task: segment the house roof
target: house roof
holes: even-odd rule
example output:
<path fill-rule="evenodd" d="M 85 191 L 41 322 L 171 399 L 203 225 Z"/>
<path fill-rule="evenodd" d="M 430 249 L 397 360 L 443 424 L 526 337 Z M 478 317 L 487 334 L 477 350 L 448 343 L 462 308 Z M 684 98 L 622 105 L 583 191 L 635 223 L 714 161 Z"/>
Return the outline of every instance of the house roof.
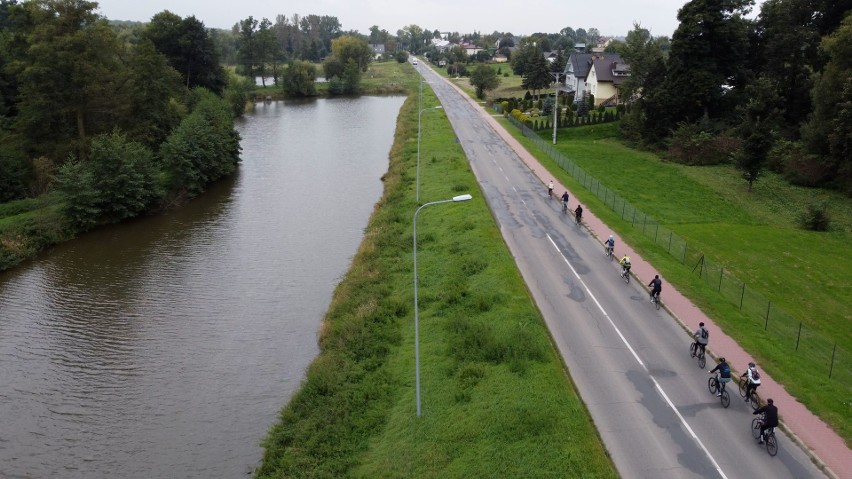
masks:
<path fill-rule="evenodd" d="M 580 78 L 586 78 L 594 61 L 604 60 L 612 62 L 624 63 L 620 55 L 612 53 L 572 53 L 569 57 L 568 63 L 566 65 L 566 73 L 569 66 L 571 66 L 575 77 Z M 599 73 L 599 67 L 595 71 Z"/>
<path fill-rule="evenodd" d="M 611 82 L 616 85 L 620 84 L 629 77 L 630 67 L 619 58 L 617 59 L 611 58 L 601 59 L 597 59 L 593 61 L 594 66 L 597 79 L 598 82 Z"/>

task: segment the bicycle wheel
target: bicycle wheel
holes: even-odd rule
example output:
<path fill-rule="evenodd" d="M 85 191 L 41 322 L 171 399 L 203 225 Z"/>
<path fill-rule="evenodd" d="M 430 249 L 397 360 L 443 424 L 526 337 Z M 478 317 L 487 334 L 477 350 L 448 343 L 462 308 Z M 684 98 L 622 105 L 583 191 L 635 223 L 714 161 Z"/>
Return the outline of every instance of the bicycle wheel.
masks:
<path fill-rule="evenodd" d="M 696 355 L 697 355 L 696 346 L 694 342 L 691 342 L 689 348 L 690 356 L 693 357 Z"/>
<path fill-rule="evenodd" d="M 741 379 L 739 383 L 739 393 L 742 398 L 746 398 L 746 389 L 748 381 L 747 379 Z"/>
<path fill-rule="evenodd" d="M 708 379 L 708 386 L 709 392 L 714 395 L 717 391 L 718 387 L 718 382 L 716 378 L 712 377 Z"/>
<path fill-rule="evenodd" d="M 760 435 L 760 429 L 762 425 L 762 421 L 761 418 L 757 417 L 752 420 L 751 427 L 752 434 L 755 439 L 758 439 Z"/>
<path fill-rule="evenodd" d="M 777 455 L 778 450 L 777 445 L 777 441 L 774 433 L 768 433 L 766 440 L 766 445 L 767 451 L 771 457 Z"/>
<path fill-rule="evenodd" d="M 706 358 L 704 353 L 702 351 L 700 354 L 699 352 L 698 363 L 699 366 L 702 370 L 706 365 Z"/>
<path fill-rule="evenodd" d="M 625 281 L 626 284 L 629 284 L 630 279 L 630 275 L 629 271 L 626 271 L 623 275 L 623 277 Z"/>
<path fill-rule="evenodd" d="M 756 411 L 760 406 L 760 401 L 759 397 L 756 392 L 757 391 L 753 391 L 750 397 L 750 402 L 752 409 Z"/>
<path fill-rule="evenodd" d="M 730 397 L 726 389 L 721 394 L 720 401 L 721 399 L 721 403 L 724 408 L 728 408 L 730 404 Z"/>
<path fill-rule="evenodd" d="M 655 306 L 657 310 L 659 310 L 661 306 L 661 303 L 659 295 L 655 295 Z"/>

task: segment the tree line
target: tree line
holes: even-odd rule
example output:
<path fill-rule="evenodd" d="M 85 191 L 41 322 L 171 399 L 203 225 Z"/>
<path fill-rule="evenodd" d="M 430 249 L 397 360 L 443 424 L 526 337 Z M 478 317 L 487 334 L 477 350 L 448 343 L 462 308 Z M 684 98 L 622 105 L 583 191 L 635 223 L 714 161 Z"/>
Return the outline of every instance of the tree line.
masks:
<path fill-rule="evenodd" d="M 249 86 L 241 80 L 229 77 L 221 65 L 212 33 L 194 16 L 183 18 L 167 11 L 156 14 L 145 27 L 131 30 L 113 27 L 96 12 L 97 3 L 80 0 L 1 0 L 0 5 L 0 203 L 57 191 L 62 197 L 63 211 L 73 228 L 83 230 L 99 223 L 119 221 L 200 193 L 208 183 L 234 172 L 239 160 L 239 138 L 232 120 L 245 109 Z"/>

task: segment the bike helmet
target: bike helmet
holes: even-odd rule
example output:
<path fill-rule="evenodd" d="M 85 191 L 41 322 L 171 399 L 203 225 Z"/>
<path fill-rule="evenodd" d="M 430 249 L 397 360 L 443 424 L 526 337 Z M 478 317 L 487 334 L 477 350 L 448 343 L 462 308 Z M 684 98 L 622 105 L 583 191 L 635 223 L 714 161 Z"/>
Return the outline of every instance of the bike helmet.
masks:
<path fill-rule="evenodd" d="M 609 239 L 613 239 L 613 235 L 611 235 L 610 234 Z"/>

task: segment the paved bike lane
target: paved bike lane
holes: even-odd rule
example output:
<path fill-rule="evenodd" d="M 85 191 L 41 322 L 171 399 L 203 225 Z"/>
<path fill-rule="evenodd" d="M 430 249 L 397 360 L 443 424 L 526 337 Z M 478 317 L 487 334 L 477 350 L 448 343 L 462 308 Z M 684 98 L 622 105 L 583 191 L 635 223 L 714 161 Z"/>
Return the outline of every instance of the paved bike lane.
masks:
<path fill-rule="evenodd" d="M 852 479 L 852 453 L 840 436 L 796 399 L 762 370 L 759 391 L 761 398 L 772 398 L 779 409 L 781 428 L 789 438 L 798 444 L 811 456 L 812 460 L 830 476 L 843 479 Z M 703 322 L 712 330 L 713 339 L 707 350 L 709 356 L 715 358 L 724 356 L 739 376 L 744 370 L 737 367 L 747 365 L 753 358 L 697 307 L 661 276 L 664 285 L 663 306 L 676 319 L 689 335 Z M 554 191 L 568 191 L 572 198 L 577 198 L 570 189 L 558 183 L 547 169 L 498 123 L 494 117 L 480 104 L 473 100 L 452 82 L 447 81 L 471 103 L 477 106 L 482 116 L 519 156 L 536 177 L 541 180 L 543 190 L 549 181 L 554 180 Z M 617 243 L 618 257 L 626 253 L 631 257 L 631 271 L 637 279 L 646 285 L 658 272 L 622 240 Z M 583 221 L 588 230 L 603 244 L 603 239 L 614 233 L 588 207 L 584 207 Z"/>

